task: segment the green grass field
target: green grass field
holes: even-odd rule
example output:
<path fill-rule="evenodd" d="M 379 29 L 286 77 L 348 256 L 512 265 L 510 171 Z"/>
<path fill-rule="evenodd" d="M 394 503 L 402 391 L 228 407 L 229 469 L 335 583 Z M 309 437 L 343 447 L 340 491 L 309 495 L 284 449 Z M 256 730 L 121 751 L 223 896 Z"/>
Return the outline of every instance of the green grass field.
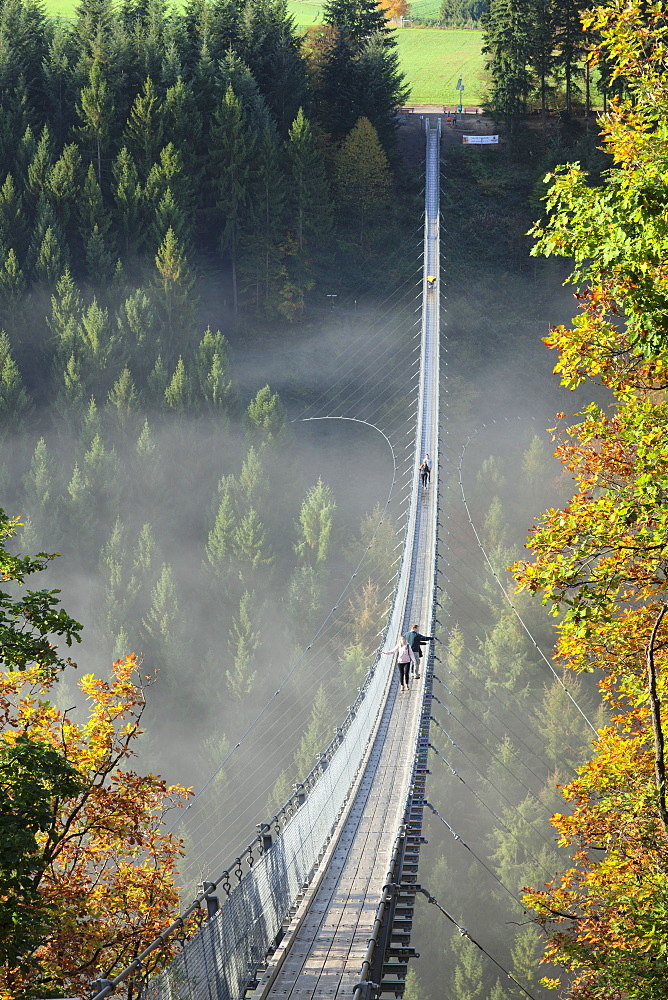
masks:
<path fill-rule="evenodd" d="M 405 27 L 396 31 L 401 66 L 411 91 L 408 103 L 455 104 L 458 96 L 455 87 L 459 74 L 463 74 L 465 89 L 463 97 L 464 104 L 479 104 L 483 94 L 483 58 L 481 54 L 481 32 L 467 30 Z M 289 0 L 289 9 L 297 25 L 301 28 L 321 21 L 322 7 L 320 0 Z M 71 17 L 78 0 L 47 0 L 47 12 L 53 15 Z M 437 16 L 440 0 L 417 0 L 412 6 L 413 12 L 423 17 Z"/>
<path fill-rule="evenodd" d="M 397 31 L 397 40 L 401 66 L 411 90 L 410 103 L 445 104 L 454 104 L 458 102 L 458 91 L 454 88 L 461 73 L 464 86 L 463 104 L 480 104 L 484 90 L 484 63 L 481 51 L 482 37 L 481 32 L 469 30 L 426 28 L 404 28 Z"/>

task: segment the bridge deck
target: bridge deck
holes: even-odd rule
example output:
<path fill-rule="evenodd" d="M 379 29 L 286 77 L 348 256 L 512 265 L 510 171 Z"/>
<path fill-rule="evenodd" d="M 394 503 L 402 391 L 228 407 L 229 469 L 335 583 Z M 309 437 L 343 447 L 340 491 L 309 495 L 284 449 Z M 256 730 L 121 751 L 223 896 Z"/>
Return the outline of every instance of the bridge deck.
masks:
<path fill-rule="evenodd" d="M 315 877 L 254 994 L 254 999 L 328 1000 L 341 996 L 351 997 L 366 954 L 384 885 L 387 881 L 395 838 L 404 818 L 421 714 L 424 679 L 414 680 L 410 693 L 399 691 L 397 668 L 388 660 L 388 671 L 394 671 L 381 717 L 363 769 L 337 837 L 332 841 Z M 425 234 L 425 307 L 423 311 L 423 375 L 416 455 L 428 452 L 437 460 L 438 371 L 438 287 L 426 292 L 426 274 L 438 275 L 438 197 L 439 149 L 436 134 L 427 145 L 428 185 Z M 414 619 L 425 630 L 431 628 L 435 554 L 436 483 L 422 491 L 416 476 L 415 531 L 407 546 L 411 562 L 404 620 L 405 631 Z M 393 645 L 397 637 L 389 635 L 388 642 Z"/>

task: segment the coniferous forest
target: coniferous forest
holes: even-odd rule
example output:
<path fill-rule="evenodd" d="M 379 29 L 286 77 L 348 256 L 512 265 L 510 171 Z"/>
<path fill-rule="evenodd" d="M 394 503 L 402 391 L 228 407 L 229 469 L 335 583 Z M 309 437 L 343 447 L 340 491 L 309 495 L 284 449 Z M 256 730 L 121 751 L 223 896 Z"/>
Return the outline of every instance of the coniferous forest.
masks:
<path fill-rule="evenodd" d="M 2 686 L 0 693 L 0 1000 L 85 995 L 91 979 L 117 974 L 172 918 L 203 878 L 216 876 L 313 766 L 366 674 L 389 604 L 402 525 L 401 504 L 381 513 L 392 471 L 388 455 L 354 429 L 302 429 L 292 420 L 333 407 L 395 429 L 410 421 L 421 268 L 423 166 L 420 123 L 400 123 L 395 110 L 406 99 L 392 33 L 374 0 L 328 0 L 323 26 L 300 35 L 281 0 L 83 3 L 72 20 L 50 18 L 38 1 L 2 0 L 0 8 L 0 503 Z M 472 540 L 456 478 L 443 478 L 442 508 L 449 539 L 440 564 L 449 604 L 440 616 L 431 801 L 419 879 L 484 947 L 478 951 L 424 904 L 416 917 L 406 1000 L 512 1000 L 526 993 L 543 1000 L 550 985 L 575 1000 L 665 997 L 665 796 L 652 734 L 661 733 L 665 567 L 663 563 L 663 176 L 666 88 L 659 12 L 615 1 L 579 25 L 580 8 L 528 7 L 510 40 L 511 8 L 493 4 L 488 26 L 490 81 L 503 140 L 499 149 L 444 146 L 442 203 L 446 312 L 443 451 L 450 473 L 462 457 L 463 483 L 488 564 Z M 565 76 L 590 46 L 619 101 L 608 119 L 530 120 L 522 114 L 527 95 Z M 305 664 L 281 689 L 280 712 L 243 757 L 232 752 L 295 663 Z M 542 429 L 578 407 L 588 416 L 558 433 L 560 466 Z M 312 654 L 309 647 L 363 556 L 363 570 Z M 543 594 L 561 630 L 553 674 L 547 665 L 557 634 L 536 595 Z M 179 811 L 204 785 L 209 791 L 179 826 Z M 514 562 L 521 624 L 507 599 Z M 540 52 L 569 56 L 541 76 Z M 574 261 L 580 314 L 564 282 Z M 561 388 L 541 338 L 560 354 Z M 532 522 L 532 557 L 522 547 Z"/>

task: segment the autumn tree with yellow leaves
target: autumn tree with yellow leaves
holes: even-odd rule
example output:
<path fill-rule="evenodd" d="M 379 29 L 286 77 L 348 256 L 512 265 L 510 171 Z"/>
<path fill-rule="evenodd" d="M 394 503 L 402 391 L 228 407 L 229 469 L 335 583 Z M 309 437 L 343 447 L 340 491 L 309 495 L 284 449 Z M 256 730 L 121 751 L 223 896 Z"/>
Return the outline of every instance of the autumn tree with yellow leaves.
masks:
<path fill-rule="evenodd" d="M 668 820 L 665 747 L 668 686 L 668 407 L 665 394 L 668 384 L 668 229 L 665 206 L 668 202 L 668 76 L 666 69 L 665 11 L 662 4 L 615 1 L 584 16 L 584 25 L 601 39 L 591 61 L 606 57 L 615 78 L 624 80 L 631 99 L 616 103 L 602 122 L 602 139 L 614 165 L 599 185 L 593 184 L 576 163 L 559 169 L 549 178 L 547 222 L 535 226 L 536 254 L 569 256 L 576 263 L 570 280 L 576 285 L 581 310 L 571 326 L 555 328 L 546 342 L 559 353 L 556 370 L 571 389 L 591 378 L 610 388 L 614 403 L 609 409 L 587 405 L 572 425 L 556 432 L 557 453 L 575 481 L 576 492 L 564 509 L 549 509 L 538 521 L 527 543 L 534 557 L 514 567 L 520 588 L 541 592 L 559 620 L 558 658 L 570 670 L 596 673 L 610 719 L 594 741 L 592 758 L 562 790 L 571 812 L 552 817 L 562 845 L 572 848 L 571 866 L 543 887 L 527 890 L 526 901 L 547 933 L 546 959 L 567 969 L 568 981 L 548 980 L 546 985 L 563 986 L 563 997 L 648 1000 L 668 996 Z"/>
<path fill-rule="evenodd" d="M 174 869 L 182 852 L 180 841 L 162 830 L 165 811 L 182 803 L 188 792 L 180 786 L 169 786 L 157 775 L 139 773 L 131 767 L 145 703 L 134 655 L 114 663 L 109 680 L 86 674 L 80 677 L 74 705 L 63 708 L 57 703 L 59 674 L 76 666 L 48 640 L 62 634 L 68 642 L 81 628 L 57 606 L 57 591 L 22 591 L 26 574 L 41 570 L 52 557 L 42 553 L 34 560 L 8 555 L 3 544 L 14 534 L 19 522 L 0 512 L 0 557 L 4 582 L 1 594 L 3 660 L 0 687 L 0 999 L 25 1000 L 66 991 L 83 995 L 93 978 L 112 978 L 135 958 L 176 915 L 178 903 Z M 158 960 L 169 957 L 168 947 Z"/>

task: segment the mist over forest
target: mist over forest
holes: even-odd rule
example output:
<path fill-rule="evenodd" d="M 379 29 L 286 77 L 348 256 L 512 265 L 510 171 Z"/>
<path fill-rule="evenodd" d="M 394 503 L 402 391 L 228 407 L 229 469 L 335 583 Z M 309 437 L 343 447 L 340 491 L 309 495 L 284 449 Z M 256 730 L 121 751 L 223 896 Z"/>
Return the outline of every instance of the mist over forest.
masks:
<path fill-rule="evenodd" d="M 39 578 L 85 628 L 50 696 L 64 714 L 84 725 L 88 708 L 77 683 L 88 671 L 108 679 L 113 662 L 135 653 L 147 703 L 132 768 L 193 789 L 186 812 L 168 808 L 164 825 L 184 838 L 185 856 L 175 860 L 181 905 L 240 852 L 310 771 L 344 717 L 372 661 L 390 605 L 413 467 L 409 433 L 416 406 L 424 171 L 421 124 L 416 117 L 399 123 L 394 110 L 405 97 L 391 34 L 377 5 L 330 0 L 325 25 L 300 37 L 281 2 L 191 0 L 179 11 L 159 1 L 84 2 L 72 22 L 47 18 L 40 4 L 8 0 L 0 5 L 0 507 L 21 519 L 11 553 L 60 553 Z M 608 165 L 592 119 L 530 123 L 497 149 L 444 145 L 442 168 L 443 406 L 441 567 L 443 586 L 435 692 L 448 705 L 437 712 L 428 796 L 439 813 L 426 820 L 419 879 L 536 998 L 544 998 L 541 934 L 521 901 L 523 887 L 541 885 L 568 863 L 549 820 L 566 806 L 556 790 L 591 753 L 591 727 L 605 721 L 595 681 L 586 673 L 564 683 L 549 668 L 556 632 L 538 597 L 519 594 L 509 605 L 510 564 L 523 557 L 525 537 L 541 511 L 568 503 L 573 479 L 552 456 L 555 413 L 610 399 L 606 389 L 562 389 L 541 338 L 577 311 L 564 263 L 529 257 L 528 228 L 542 213 L 542 177 L 560 162 L 578 159 L 597 180 Z M 514 1000 L 518 991 L 424 904 L 417 914 L 406 1000 Z M 59 968 L 55 945 L 43 972 L 31 970 L 6 996 L 57 996 L 88 977 L 89 964 Z M 464 494 L 495 579 L 478 546 L 461 499 L 459 460 Z M 107 969 L 118 971 L 129 954 L 114 941 Z M 388 443 L 369 424 L 389 435 L 397 457 L 397 487 Z"/>

